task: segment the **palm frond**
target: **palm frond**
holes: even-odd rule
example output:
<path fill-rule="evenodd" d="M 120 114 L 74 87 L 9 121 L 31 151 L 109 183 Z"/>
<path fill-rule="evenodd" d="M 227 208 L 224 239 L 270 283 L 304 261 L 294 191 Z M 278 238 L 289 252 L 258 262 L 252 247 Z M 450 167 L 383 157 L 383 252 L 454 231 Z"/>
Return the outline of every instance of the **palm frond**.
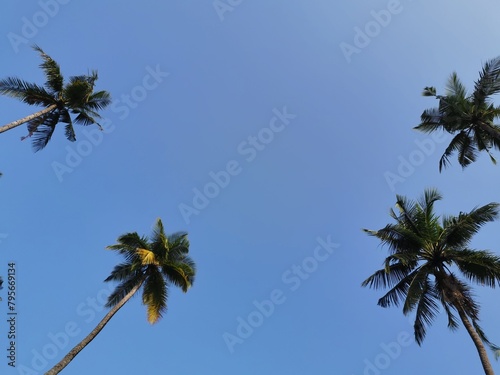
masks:
<path fill-rule="evenodd" d="M 88 112 L 82 111 L 74 110 L 71 112 L 76 113 L 77 113 L 77 116 L 75 118 L 75 122 L 81 124 L 85 126 L 98 123 L 97 122 L 92 116 L 90 116 Z"/>
<path fill-rule="evenodd" d="M 458 97 L 464 99 L 465 99 L 467 95 L 465 86 L 462 83 L 459 79 L 457 73 L 453 72 L 450 77 L 447 83 L 446 88 L 446 95 L 447 97 L 452 96 Z"/>
<path fill-rule="evenodd" d="M 16 77 L 9 77 L 4 79 L 0 80 L 0 94 L 12 97 L 18 99 L 27 104 L 32 105 L 39 105 L 48 107 L 49 106 L 56 103 L 56 101 L 53 96 L 42 87 L 35 84 L 24 81 Z"/>
<path fill-rule="evenodd" d="M 457 151 L 458 155 L 458 161 L 460 165 L 464 168 L 469 165 L 477 159 L 477 154 L 475 144 L 471 138 L 468 134 L 464 132 L 467 136 L 462 137 L 462 141 Z"/>
<path fill-rule="evenodd" d="M 135 252 L 136 249 L 139 248 L 149 249 L 149 246 L 147 238 L 143 236 L 139 236 L 137 232 L 130 232 L 132 233 L 127 233 L 118 237 L 117 244 L 113 245 L 107 246 L 107 249 L 112 250 L 117 250 L 121 254 L 131 252 Z"/>
<path fill-rule="evenodd" d="M 465 130 L 470 128 L 470 120 L 469 115 L 473 108 L 472 104 L 466 98 L 455 96 L 447 96 L 443 97 L 440 97 L 439 104 L 439 111 L 441 115 L 440 121 L 443 127 L 448 133 L 453 134 L 460 131 Z"/>
<path fill-rule="evenodd" d="M 473 133 L 473 142 L 479 151 L 486 151 L 490 156 L 491 158 L 491 155 L 489 151 L 492 147 L 491 137 L 485 131 L 480 128 L 476 127 L 474 132 Z"/>
<path fill-rule="evenodd" d="M 44 148 L 50 140 L 52 136 L 56 126 L 59 120 L 59 111 L 53 111 L 32 120 L 28 124 L 28 129 L 29 133 L 27 137 L 23 137 L 25 138 L 30 137 L 32 140 L 32 145 L 34 152 L 38 152 Z"/>
<path fill-rule="evenodd" d="M 160 319 L 167 310 L 167 301 L 168 295 L 167 286 L 162 275 L 157 268 L 150 268 L 148 271 L 148 275 L 143 287 L 143 292 L 142 299 L 143 303 L 147 308 L 147 316 L 149 324 L 154 324 Z"/>
<path fill-rule="evenodd" d="M 418 303 L 416 307 L 416 313 L 414 327 L 414 333 L 417 344 L 421 346 L 426 334 L 427 327 L 431 325 L 439 311 L 439 307 L 436 301 L 439 297 L 434 287 L 427 276 L 422 285 L 421 298 L 418 299 Z"/>
<path fill-rule="evenodd" d="M 447 315 L 448 321 L 448 328 L 452 330 L 453 331 L 457 330 L 459 327 L 459 321 L 457 317 L 453 314 L 452 309 L 450 309 L 450 305 L 447 303 L 442 299 L 441 298 L 442 305 L 444 308 Z"/>
<path fill-rule="evenodd" d="M 159 255 L 163 257 L 167 257 L 169 250 L 170 246 L 169 239 L 165 233 L 163 224 L 160 218 L 158 218 L 155 224 L 153 229 L 151 238 L 152 246 L 153 251 Z"/>
<path fill-rule="evenodd" d="M 399 252 L 407 252 L 418 251 L 422 246 L 421 238 L 411 230 L 403 227 L 400 225 L 389 224 L 379 230 L 375 230 L 363 229 L 364 232 L 381 240 L 382 244 L 389 246 L 389 252 L 392 254 Z"/>
<path fill-rule="evenodd" d="M 188 258 L 186 258 L 180 263 L 172 263 L 170 262 L 162 266 L 162 272 L 168 280 L 172 284 L 181 288 L 185 293 L 189 289 L 194 281 L 195 269 L 194 262 Z"/>
<path fill-rule="evenodd" d="M 59 65 L 39 47 L 35 44 L 32 48 L 40 53 L 43 62 L 40 66 L 44 72 L 46 77 L 46 81 L 45 85 L 50 91 L 52 95 L 58 95 L 62 91 L 63 87 L 63 77 L 61 74 Z"/>
<path fill-rule="evenodd" d="M 478 284 L 488 286 L 494 288 L 497 284 L 500 285 L 500 257 L 497 256 L 487 251 L 483 250 L 460 249 L 456 250 L 447 251 L 447 257 L 456 264 L 458 268 L 467 279 Z"/>
<path fill-rule="evenodd" d="M 132 263 L 127 262 L 125 263 L 121 263 L 115 266 L 113 270 L 109 276 L 104 280 L 105 282 L 114 281 L 123 281 L 134 277 L 137 270 Z"/>
<path fill-rule="evenodd" d="M 61 115 L 59 119 L 60 122 L 66 123 L 65 130 L 65 135 L 68 140 L 72 142 L 76 141 L 76 135 L 73 127 L 73 123 L 71 117 L 67 111 L 68 110 L 64 109 L 60 111 Z"/>
<path fill-rule="evenodd" d="M 424 110 L 421 116 L 421 123 L 417 126 L 412 129 L 418 130 L 425 133 L 431 133 L 440 130 L 445 130 L 442 121 L 442 114 L 438 108 L 433 108 Z"/>
<path fill-rule="evenodd" d="M 89 98 L 87 102 L 85 104 L 85 109 L 90 110 L 96 111 L 105 109 L 108 105 L 110 105 L 112 101 L 111 96 L 107 91 L 97 91 L 99 92 L 92 93 Z"/>
<path fill-rule="evenodd" d="M 169 236 L 169 259 L 173 261 L 180 261 L 186 257 L 189 252 L 189 248 L 190 244 L 188 238 L 188 234 L 185 232 L 178 232 Z"/>
<path fill-rule="evenodd" d="M 498 150 L 500 150 L 500 139 L 496 137 L 491 137 L 490 139 L 490 143 L 492 147 Z M 492 124 L 488 125 L 492 128 L 495 133 L 499 133 L 500 135 L 500 126 Z"/>
<path fill-rule="evenodd" d="M 497 219 L 499 215 L 499 203 L 490 203 L 474 209 L 468 213 L 461 213 L 457 216 L 451 216 L 447 218 L 442 238 L 442 242 L 447 244 L 450 247 L 460 247 L 467 246 L 472 238 L 484 224 L 491 222 Z"/>
<path fill-rule="evenodd" d="M 413 252 L 397 252 L 399 253 L 392 254 L 387 257 L 384 262 L 386 272 L 390 272 L 390 266 L 394 264 L 400 264 L 409 268 L 410 269 L 415 269 L 420 259 L 420 254 Z"/>
<path fill-rule="evenodd" d="M 453 304 L 453 297 L 450 293 L 450 284 L 446 279 L 435 275 L 435 286 L 436 292 L 441 303 L 447 315 L 448 321 L 448 326 L 451 330 L 455 330 L 459 328 L 459 321 L 457 317 L 453 314 L 452 310 L 456 310 L 456 308 Z"/>
<path fill-rule="evenodd" d="M 475 82 L 475 86 L 473 95 L 474 101 L 477 105 L 483 102 L 490 96 L 496 94 L 500 92 L 500 56 L 486 62 L 483 67 L 482 71 L 480 73 L 479 79 Z"/>
<path fill-rule="evenodd" d="M 390 287 L 391 288 L 395 286 L 412 273 L 412 269 L 406 265 L 400 263 L 396 263 L 385 267 L 377 271 L 362 282 L 361 286 L 365 287 L 367 286 L 371 288 L 378 289 Z"/>
<path fill-rule="evenodd" d="M 136 254 L 138 255 L 139 261 L 141 264 L 146 266 L 151 265 L 159 265 L 159 263 L 155 256 L 154 252 L 150 250 L 139 248 L 136 249 Z"/>
<path fill-rule="evenodd" d="M 468 135 L 465 131 L 460 131 L 451 141 L 442 156 L 439 163 L 439 171 L 441 172 L 443 168 L 445 168 L 450 165 L 449 157 L 455 152 L 459 153 L 459 161 L 460 165 L 464 168 L 468 165 L 476 160 L 476 154 L 471 144 L 470 139 Z"/>
<path fill-rule="evenodd" d="M 433 212 L 434 208 L 434 203 L 440 200 L 442 200 L 442 196 L 437 189 L 433 188 L 425 189 L 423 196 L 418 201 L 419 205 L 422 209 L 426 220 L 425 223 L 428 224 L 433 220 L 434 216 Z"/>
<path fill-rule="evenodd" d="M 405 299 L 406 294 L 407 296 L 409 286 L 418 271 L 419 270 L 415 270 L 405 276 L 406 277 L 401 278 L 399 282 L 395 285 L 384 295 L 378 300 L 377 304 L 382 307 L 386 308 L 392 306 L 392 305 L 399 306 L 400 302 Z"/>
<path fill-rule="evenodd" d="M 133 277 L 127 279 L 120 283 L 109 296 L 107 302 L 105 306 L 109 308 L 114 306 L 118 303 L 137 285 L 142 283 L 144 278 L 142 274 L 138 274 Z"/>
<path fill-rule="evenodd" d="M 403 306 L 403 313 L 406 315 L 415 309 L 418 303 L 424 298 L 426 293 L 429 286 L 429 279 L 430 267 L 424 264 L 424 265 L 418 268 L 414 273 L 413 277 L 410 281 L 407 292 L 405 302 Z"/>

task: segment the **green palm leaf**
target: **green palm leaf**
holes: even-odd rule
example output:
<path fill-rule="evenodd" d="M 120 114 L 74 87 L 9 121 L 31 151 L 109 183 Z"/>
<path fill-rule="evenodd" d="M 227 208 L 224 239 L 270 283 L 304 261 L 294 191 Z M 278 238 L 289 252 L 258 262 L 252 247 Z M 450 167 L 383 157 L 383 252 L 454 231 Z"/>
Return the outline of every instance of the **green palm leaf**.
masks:
<path fill-rule="evenodd" d="M 476 104 L 481 104 L 491 96 L 500 92 L 500 56 L 499 56 L 485 63 L 478 79 L 475 84 L 474 95 L 474 99 Z"/>
<path fill-rule="evenodd" d="M 29 105 L 37 105 L 48 106 L 56 102 L 52 96 L 42 87 L 35 84 L 24 81 L 16 77 L 9 77 L 4 79 L 0 80 L 0 94 L 12 97 L 13 98 L 18 99 Z"/>
<path fill-rule="evenodd" d="M 168 298 L 167 286 L 161 273 L 157 268 L 149 268 L 147 277 L 144 286 L 142 298 L 144 304 L 147 308 L 147 318 L 149 323 L 152 324 L 156 323 L 163 315 L 167 309 L 167 296 Z"/>
<path fill-rule="evenodd" d="M 476 160 L 477 154 L 475 151 L 468 134 L 464 131 L 461 131 L 452 139 L 449 145 L 446 149 L 440 160 L 439 165 L 439 171 L 440 171 L 450 165 L 449 159 L 452 154 L 456 152 L 458 154 L 458 158 L 460 165 L 464 168 Z"/>
<path fill-rule="evenodd" d="M 446 96 L 449 97 L 451 96 L 460 98 L 465 99 L 467 95 L 465 86 L 463 84 L 459 79 L 456 72 L 453 72 L 450 77 L 446 86 Z"/>
<path fill-rule="evenodd" d="M 62 91 L 63 87 L 63 82 L 64 80 L 61 74 L 59 65 L 39 47 L 36 45 L 32 46 L 36 51 L 40 53 L 43 62 L 40 66 L 44 72 L 47 81 L 45 85 L 50 91 L 52 95 L 57 95 Z"/>
<path fill-rule="evenodd" d="M 144 278 L 141 274 L 137 272 L 133 272 L 133 273 L 129 275 L 126 279 L 117 286 L 115 288 L 108 298 L 107 302 L 105 306 L 109 308 L 114 306 L 120 302 L 136 285 L 142 284 Z"/>
<path fill-rule="evenodd" d="M 421 345 L 425 337 L 427 329 L 433 322 L 439 311 L 439 306 L 436 302 L 439 298 L 437 292 L 427 276 L 423 281 L 421 288 L 421 297 L 416 301 L 416 311 L 414 327 L 415 337 L 418 344 Z"/>

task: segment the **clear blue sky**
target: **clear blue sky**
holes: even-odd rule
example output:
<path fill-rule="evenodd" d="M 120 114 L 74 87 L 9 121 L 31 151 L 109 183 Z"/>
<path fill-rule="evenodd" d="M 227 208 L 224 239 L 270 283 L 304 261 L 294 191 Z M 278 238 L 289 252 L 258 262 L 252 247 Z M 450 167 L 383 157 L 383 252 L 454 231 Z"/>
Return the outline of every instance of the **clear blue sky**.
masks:
<path fill-rule="evenodd" d="M 24 126 L 0 135 L 1 206 L 0 273 L 5 279 L 8 261 L 17 263 L 17 370 L 6 365 L 7 330 L 6 287 L 0 293 L 0 373 L 5 374 L 42 374 L 81 340 L 105 314 L 100 303 L 109 286 L 102 282 L 121 259 L 104 248 L 129 230 L 148 235 L 157 216 L 162 218 L 168 232 L 187 230 L 198 271 L 196 282 L 186 295 L 171 288 L 168 313 L 157 325 L 149 326 L 139 296 L 130 301 L 87 348 L 62 372 L 66 374 L 263 374 L 476 374 L 482 371 L 474 346 L 464 329 L 450 333 L 442 316 L 433 324 L 421 348 L 412 341 L 412 327 L 399 309 L 383 309 L 375 304 L 383 292 L 360 288 L 361 282 L 380 266 L 387 251 L 359 228 L 379 229 L 390 221 L 388 214 L 397 193 L 416 198 L 426 187 L 436 186 L 445 196 L 437 211 L 452 214 L 500 199 L 497 168 L 484 157 L 463 172 L 456 164 L 440 175 L 437 164 L 446 143 L 412 131 L 423 109 L 435 106 L 435 100 L 419 96 L 424 86 L 435 85 L 440 92 L 453 69 L 471 89 L 483 62 L 499 55 L 499 5 L 491 0 L 479 3 L 433 2 L 402 0 L 339 3 L 330 1 L 250 1 L 88 2 L 47 0 L 22 2 L 6 0 L 0 25 L 1 77 L 16 76 L 43 84 L 39 57 L 29 46 L 36 43 L 58 62 L 66 78 L 98 69 L 97 89 L 109 90 L 115 102 L 103 112 L 108 132 L 100 133 L 76 125 L 77 142 L 67 142 L 60 127 L 45 150 L 33 154 Z M 493 342 L 500 343 L 498 291 L 475 289 L 482 306 L 483 327 Z M 32 113 L 36 109 L 2 96 L 0 102 L 2 124 Z M 491 223 L 475 238 L 474 247 L 497 250 L 499 223 Z M 411 158 L 415 167 L 391 185 L 385 178 Z M 425 141 L 430 151 L 424 156 L 416 143 Z M 246 332 L 241 322 L 250 320 L 256 327 Z M 212 196 L 204 201 L 195 191 L 205 191 Z M 221 187 L 214 186 L 214 175 L 219 176 Z M 57 335 L 60 348 L 51 342 Z M 73 335 L 63 339 L 65 329 Z"/>

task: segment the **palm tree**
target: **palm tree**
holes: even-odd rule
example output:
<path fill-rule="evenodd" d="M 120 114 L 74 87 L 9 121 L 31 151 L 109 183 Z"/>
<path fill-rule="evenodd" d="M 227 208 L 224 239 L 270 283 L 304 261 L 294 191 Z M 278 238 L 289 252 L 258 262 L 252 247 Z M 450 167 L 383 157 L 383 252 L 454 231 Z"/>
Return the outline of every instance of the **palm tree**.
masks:
<path fill-rule="evenodd" d="M 449 158 L 456 151 L 459 164 L 464 168 L 476 160 L 479 151 L 486 151 L 494 164 L 496 160 L 489 151 L 493 148 L 500 149 L 500 127 L 494 124 L 495 119 L 500 115 L 500 107 L 494 105 L 491 101 L 491 96 L 500 93 L 500 56 L 485 63 L 477 81 L 475 83 L 474 90 L 470 96 L 454 71 L 447 82 L 445 95 L 437 95 L 435 87 L 424 87 L 423 96 L 435 96 L 439 101 L 438 107 L 425 110 L 421 116 L 421 123 L 415 129 L 428 133 L 440 130 L 444 130 L 454 136 L 441 158 L 439 164 L 439 170 L 450 165 Z"/>
<path fill-rule="evenodd" d="M 56 126 L 60 122 L 65 123 L 65 135 L 68 140 L 75 142 L 76 138 L 72 121 L 84 125 L 96 124 L 100 127 L 97 121 L 101 116 L 97 113 L 111 103 L 110 93 L 103 91 L 93 92 L 95 82 L 98 78 L 97 71 L 93 71 L 88 75 L 74 76 L 69 78 L 69 83 L 64 84 L 64 80 L 61 74 L 59 65 L 39 47 L 35 45 L 33 48 L 40 53 L 43 62 L 40 66 L 46 77 L 45 87 L 32 83 L 27 82 L 16 77 L 10 77 L 0 80 L 0 93 L 20 100 L 25 103 L 31 105 L 44 106 L 42 110 L 21 119 L 0 127 L 0 133 L 7 131 L 24 123 L 28 123 L 28 135 L 22 138 L 32 137 L 34 152 L 43 149 L 50 140 Z M 77 116 L 73 120 L 70 113 Z"/>
<path fill-rule="evenodd" d="M 73 358 L 87 345 L 92 341 L 121 307 L 143 286 L 142 303 L 147 307 L 147 319 L 149 323 L 154 324 L 167 312 L 168 285 L 172 284 L 180 288 L 186 293 L 193 283 L 196 271 L 195 264 L 188 255 L 189 249 L 189 243 L 187 233 L 179 232 L 169 236 L 165 235 L 162 221 L 158 219 L 150 239 L 143 236 L 139 236 L 136 232 L 124 234 L 118 238 L 118 244 L 106 247 L 111 250 L 115 250 L 125 258 L 124 262 L 116 266 L 105 281 L 119 281 L 118 285 L 108 299 L 106 307 L 112 308 L 99 323 L 93 331 L 78 344 L 57 364 L 45 374 L 50 375 L 57 374 L 70 363 Z"/>
<path fill-rule="evenodd" d="M 490 375 L 494 374 L 483 343 L 489 346 L 498 355 L 500 349 L 489 341 L 479 325 L 479 304 L 474 300 L 470 286 L 456 275 L 457 271 L 463 275 L 467 281 L 494 288 L 500 281 L 500 258 L 487 250 L 474 250 L 469 247 L 470 240 L 483 224 L 495 220 L 499 212 L 499 204 L 493 203 L 474 209 L 468 213 L 461 212 L 458 216 L 436 216 L 433 210 L 434 203 L 442 198 L 436 189 L 427 189 L 417 203 L 397 194 L 396 206 L 399 212 L 390 209 L 390 215 L 396 222 L 378 230 L 363 230 L 381 240 L 382 244 L 388 245 L 390 255 L 385 259 L 384 267 L 366 279 L 361 285 L 376 288 L 391 288 L 388 292 L 378 300 L 378 305 L 385 307 L 402 305 L 405 316 L 416 309 L 414 333 L 417 344 L 421 345 L 426 334 L 427 327 L 432 324 L 441 304 L 448 316 L 448 326 L 452 331 L 459 327 L 456 313 L 476 346 L 485 374 Z"/>

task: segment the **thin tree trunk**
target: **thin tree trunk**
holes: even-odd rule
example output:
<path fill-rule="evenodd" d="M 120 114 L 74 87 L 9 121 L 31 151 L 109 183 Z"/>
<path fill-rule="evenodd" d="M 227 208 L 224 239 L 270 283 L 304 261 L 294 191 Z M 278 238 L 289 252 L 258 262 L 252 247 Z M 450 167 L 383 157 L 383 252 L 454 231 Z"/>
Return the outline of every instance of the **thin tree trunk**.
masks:
<path fill-rule="evenodd" d="M 479 355 L 484 371 L 486 375 L 494 375 L 494 372 L 487 355 L 487 352 L 480 337 L 475 329 L 462 309 L 462 308 L 457 301 L 454 305 L 458 312 L 463 324 L 471 337 L 475 345 Z"/>
<path fill-rule="evenodd" d="M 44 375 L 56 375 L 66 367 L 80 351 L 84 349 L 97 335 L 122 306 L 138 291 L 142 284 L 143 280 L 138 284 L 119 302 L 111 309 L 91 332 L 90 334 L 86 336 L 83 340 L 72 349 L 70 351 L 64 358 L 51 369 Z"/>
<path fill-rule="evenodd" d="M 0 127 L 0 133 L 2 133 L 21 125 L 34 119 L 52 111 L 53 110 L 57 108 L 57 104 L 54 104 L 42 110 L 16 121 L 14 121 L 10 123 Z"/>

